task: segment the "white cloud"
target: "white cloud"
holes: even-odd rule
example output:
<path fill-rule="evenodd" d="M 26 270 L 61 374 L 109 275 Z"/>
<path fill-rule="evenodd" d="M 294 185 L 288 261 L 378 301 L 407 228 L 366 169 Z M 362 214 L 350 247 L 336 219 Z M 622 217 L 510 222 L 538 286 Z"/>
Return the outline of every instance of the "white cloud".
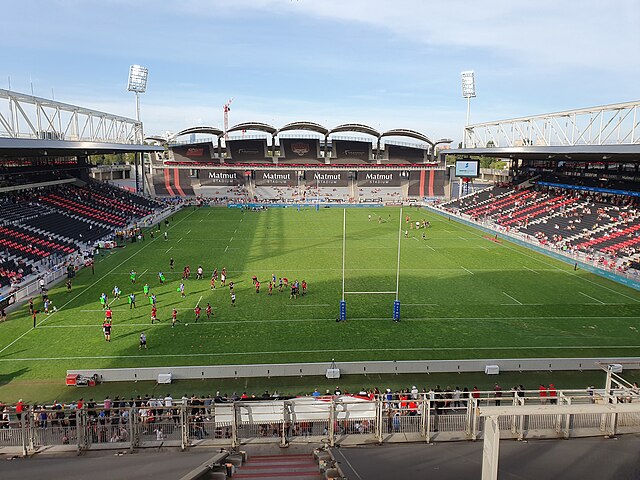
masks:
<path fill-rule="evenodd" d="M 179 4 L 181 11 L 222 16 L 258 10 L 271 12 L 321 17 L 341 22 L 356 22 L 389 31 L 398 36 L 435 47 L 456 47 L 482 50 L 498 55 L 505 55 L 520 64 L 560 66 L 584 66 L 603 69 L 638 69 L 637 57 L 640 49 L 640 3 L 636 0 L 540 0 L 524 2 L 515 0 L 392 0 L 188 0 Z"/>

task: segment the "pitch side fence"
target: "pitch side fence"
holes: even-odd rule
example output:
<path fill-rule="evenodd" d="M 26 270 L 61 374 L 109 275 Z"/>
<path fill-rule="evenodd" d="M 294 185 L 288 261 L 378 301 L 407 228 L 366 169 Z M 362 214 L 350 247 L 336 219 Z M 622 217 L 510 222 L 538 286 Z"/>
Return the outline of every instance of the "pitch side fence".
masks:
<path fill-rule="evenodd" d="M 410 393 L 381 395 L 371 399 L 350 396 L 304 397 L 285 400 L 266 400 L 217 403 L 211 399 L 178 399 L 167 403 L 164 398 L 122 402 L 114 401 L 109 405 L 99 404 L 92 408 L 55 405 L 26 407 L 19 415 L 14 406 L 4 408 L 0 430 L 0 447 L 15 450 L 27 455 L 45 447 L 57 447 L 62 450 L 130 449 L 165 446 L 185 448 L 200 445 L 234 447 L 251 443 L 268 443 L 286 445 L 292 443 L 325 443 L 331 445 L 356 445 L 374 443 L 474 440 L 483 438 L 485 421 L 481 413 L 484 407 L 513 406 L 516 413 L 519 407 L 540 405 L 572 407 L 571 413 L 551 414 L 506 415 L 499 418 L 500 438 L 559 438 L 640 433 L 640 395 L 635 389 L 618 389 L 609 391 L 559 390 L 556 396 L 540 397 L 537 391 L 474 392 L 468 393 L 442 392 L 419 393 L 415 399 Z M 632 404 L 622 413 L 580 413 L 580 406 L 595 404 L 623 404 Z"/>

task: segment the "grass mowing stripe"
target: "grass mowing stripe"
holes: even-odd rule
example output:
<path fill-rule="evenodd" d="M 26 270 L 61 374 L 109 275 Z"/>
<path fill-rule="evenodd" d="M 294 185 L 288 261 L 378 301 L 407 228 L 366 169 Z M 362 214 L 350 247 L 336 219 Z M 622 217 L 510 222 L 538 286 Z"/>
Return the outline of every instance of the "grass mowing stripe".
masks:
<path fill-rule="evenodd" d="M 531 317 L 437 317 L 415 317 L 404 319 L 403 322 L 414 322 L 447 320 L 468 321 L 478 322 L 479 321 L 491 321 L 534 320 L 600 320 L 605 319 L 628 320 L 638 320 L 640 317 L 598 316 L 581 316 L 561 317 L 553 316 L 541 317 L 539 316 Z M 334 316 L 329 317 L 315 318 L 295 318 L 260 320 L 214 320 L 209 324 L 216 325 L 255 324 L 302 323 L 325 322 L 328 320 L 333 320 Z M 350 317 L 348 321 L 355 322 L 386 321 L 391 321 L 390 317 Z M 78 328 L 93 327 L 96 325 L 88 324 L 77 324 L 75 325 L 54 326 L 44 325 L 39 328 L 67 328 Z M 404 304 L 404 306 L 437 306 L 437 304 Z M 177 311 L 186 310 L 193 310 L 188 307 L 176 307 Z M 120 323 L 116 326 L 120 326 L 135 325 L 129 323 Z M 531 306 L 535 304 L 525 304 L 521 306 Z M 511 306 L 520 306 L 515 304 L 505 304 Z"/>

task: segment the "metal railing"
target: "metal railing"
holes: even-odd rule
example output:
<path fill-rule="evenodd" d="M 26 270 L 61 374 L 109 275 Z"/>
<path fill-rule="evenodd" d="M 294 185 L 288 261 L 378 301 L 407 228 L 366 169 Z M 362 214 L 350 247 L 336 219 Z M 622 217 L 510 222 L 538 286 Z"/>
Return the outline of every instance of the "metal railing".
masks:
<path fill-rule="evenodd" d="M 235 447 L 249 443 L 325 443 L 329 445 L 422 441 L 475 440 L 483 436 L 485 418 L 480 414 L 483 407 L 513 406 L 514 410 L 539 405 L 573 407 L 572 413 L 553 414 L 505 415 L 498 418 L 502 438 L 560 438 L 640 432 L 640 395 L 633 390 L 597 391 L 592 395 L 578 390 L 557 392 L 557 396 L 540 397 L 537 391 L 504 392 L 498 397 L 495 392 L 472 392 L 459 398 L 451 392 L 431 392 L 413 397 L 410 393 L 372 398 L 344 396 L 303 397 L 286 400 L 241 401 L 220 403 L 202 399 L 178 400 L 167 405 L 163 399 L 117 402 L 78 407 L 61 405 L 24 407 L 19 414 L 14 406 L 4 408 L 0 425 L 0 447 L 18 448 L 24 456 L 45 447 L 56 446 L 79 450 L 151 447 L 163 445 L 185 448 L 197 445 L 228 446 Z M 585 404 L 612 404 L 637 402 L 638 412 L 596 414 L 579 412 Z"/>

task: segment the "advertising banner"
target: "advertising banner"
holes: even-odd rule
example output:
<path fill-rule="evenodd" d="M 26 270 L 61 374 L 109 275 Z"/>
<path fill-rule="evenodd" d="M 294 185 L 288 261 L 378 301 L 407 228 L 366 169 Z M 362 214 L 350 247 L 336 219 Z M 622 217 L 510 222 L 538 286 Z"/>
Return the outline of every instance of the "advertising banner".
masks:
<path fill-rule="evenodd" d="M 349 172 L 345 171 L 327 171 L 311 170 L 305 172 L 305 176 L 306 184 L 310 186 L 329 187 L 347 187 L 349 184 Z"/>
<path fill-rule="evenodd" d="M 255 186 L 294 186 L 298 185 L 298 177 L 296 171 L 292 170 L 255 170 Z"/>
<path fill-rule="evenodd" d="M 401 181 L 400 172 L 396 171 L 363 171 L 357 173 L 357 180 L 358 186 L 369 187 L 397 187 L 401 185 Z"/>
<path fill-rule="evenodd" d="M 319 151 L 319 139 L 304 139 L 282 138 L 279 140 L 280 148 L 280 153 L 282 157 L 292 160 L 309 159 L 317 160 L 320 156 Z"/>
<path fill-rule="evenodd" d="M 199 174 L 200 182 L 202 186 L 231 186 L 244 185 L 246 176 L 244 171 L 236 170 L 206 170 L 200 169 Z"/>
<path fill-rule="evenodd" d="M 229 140 L 227 143 L 227 152 L 229 156 L 225 161 L 230 163 L 235 162 L 245 162 L 259 160 L 264 160 L 267 156 L 267 143 L 266 139 L 250 139 L 246 140 Z"/>

